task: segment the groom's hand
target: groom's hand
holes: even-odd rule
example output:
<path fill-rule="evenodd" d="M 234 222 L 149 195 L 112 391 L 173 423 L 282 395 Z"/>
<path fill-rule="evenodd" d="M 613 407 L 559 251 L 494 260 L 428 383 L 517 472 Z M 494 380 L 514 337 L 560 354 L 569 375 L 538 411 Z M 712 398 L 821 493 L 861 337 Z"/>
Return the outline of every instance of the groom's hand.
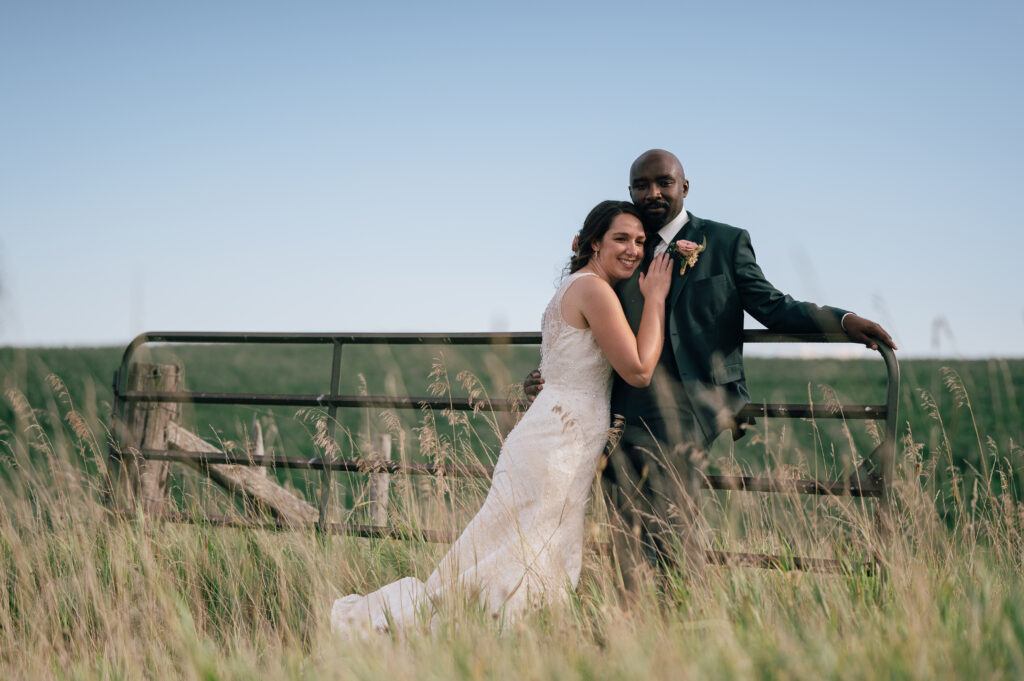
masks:
<path fill-rule="evenodd" d="M 851 313 L 846 315 L 842 320 L 843 329 L 852 340 L 863 344 L 873 350 L 877 350 L 879 340 L 895 351 L 897 347 L 889 334 L 880 325 L 875 322 Z"/>
<path fill-rule="evenodd" d="M 534 401 L 539 393 L 543 388 L 544 379 L 542 377 L 540 371 L 535 369 L 528 374 L 523 383 L 524 392 L 530 402 Z"/>

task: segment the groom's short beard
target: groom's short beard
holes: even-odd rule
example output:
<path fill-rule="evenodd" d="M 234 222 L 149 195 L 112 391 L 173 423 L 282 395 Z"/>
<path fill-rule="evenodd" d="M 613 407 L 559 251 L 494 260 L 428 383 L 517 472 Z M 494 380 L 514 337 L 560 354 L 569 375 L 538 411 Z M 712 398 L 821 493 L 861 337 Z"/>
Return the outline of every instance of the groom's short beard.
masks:
<path fill-rule="evenodd" d="M 657 216 L 648 215 L 644 208 L 640 208 L 640 212 L 642 217 L 642 222 L 646 232 L 656 232 L 671 220 L 669 213 L 671 209 L 669 203 L 657 201 L 658 202 L 652 202 L 646 205 L 655 205 L 664 209 L 661 215 Z"/>
<path fill-rule="evenodd" d="M 657 233 L 669 220 L 659 216 L 649 217 L 645 216 L 642 220 L 642 223 L 646 234 Z"/>

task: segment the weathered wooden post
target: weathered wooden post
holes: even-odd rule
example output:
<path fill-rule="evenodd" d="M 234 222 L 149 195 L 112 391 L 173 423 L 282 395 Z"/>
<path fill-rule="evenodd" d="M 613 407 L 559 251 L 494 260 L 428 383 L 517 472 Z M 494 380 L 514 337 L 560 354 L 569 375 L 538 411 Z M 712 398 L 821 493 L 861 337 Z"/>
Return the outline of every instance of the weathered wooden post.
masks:
<path fill-rule="evenodd" d="M 370 473 L 369 490 L 369 498 L 370 520 L 371 524 L 381 526 L 388 524 L 388 515 L 390 476 L 386 471 Z M 392 439 L 391 434 L 377 434 L 373 439 L 371 458 L 372 463 L 392 461 Z"/>
<path fill-rule="evenodd" d="M 133 401 L 126 404 L 124 424 L 125 446 L 121 458 L 124 471 L 121 495 L 128 510 L 139 504 L 145 513 L 160 513 L 166 505 L 166 490 L 169 465 L 168 461 L 156 461 L 143 459 L 139 452 L 145 449 L 166 450 L 167 446 L 169 425 L 180 417 L 180 405 L 175 403 L 160 403 Z M 180 391 L 182 384 L 182 371 L 180 366 L 163 364 L 134 363 L 129 366 L 127 382 L 127 391 L 167 392 Z"/>

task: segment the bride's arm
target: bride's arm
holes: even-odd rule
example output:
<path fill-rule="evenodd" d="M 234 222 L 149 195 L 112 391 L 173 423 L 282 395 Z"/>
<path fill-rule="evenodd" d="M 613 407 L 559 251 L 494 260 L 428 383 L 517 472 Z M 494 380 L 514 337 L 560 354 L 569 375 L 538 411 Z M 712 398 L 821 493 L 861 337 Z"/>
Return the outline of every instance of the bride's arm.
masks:
<path fill-rule="evenodd" d="M 636 387 L 644 387 L 649 384 L 662 350 L 665 319 L 665 301 L 671 282 L 672 260 L 664 254 L 653 261 L 646 275 L 640 274 L 640 287 L 644 297 L 644 306 L 638 332 L 634 337 L 618 299 L 611 287 L 602 280 L 588 282 L 587 290 L 578 300 L 579 309 L 594 333 L 595 339 L 617 373 L 629 384 Z"/>

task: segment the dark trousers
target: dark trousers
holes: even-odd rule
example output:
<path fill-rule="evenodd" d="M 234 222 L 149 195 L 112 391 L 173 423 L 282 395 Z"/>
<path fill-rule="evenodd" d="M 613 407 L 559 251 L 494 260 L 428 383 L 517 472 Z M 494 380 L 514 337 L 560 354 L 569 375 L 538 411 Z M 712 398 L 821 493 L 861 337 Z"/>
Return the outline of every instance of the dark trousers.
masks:
<path fill-rule="evenodd" d="M 627 589 L 632 591 L 643 582 L 645 572 L 652 566 L 657 569 L 684 564 L 692 576 L 702 577 L 706 558 L 697 533 L 697 501 L 702 482 L 706 454 L 713 437 L 707 437 L 698 422 L 691 404 L 680 385 L 660 383 L 654 386 L 648 396 L 658 404 L 639 405 L 645 414 L 628 414 L 618 445 L 610 452 L 602 473 L 602 484 L 610 511 L 615 514 L 613 537 L 616 557 Z"/>

